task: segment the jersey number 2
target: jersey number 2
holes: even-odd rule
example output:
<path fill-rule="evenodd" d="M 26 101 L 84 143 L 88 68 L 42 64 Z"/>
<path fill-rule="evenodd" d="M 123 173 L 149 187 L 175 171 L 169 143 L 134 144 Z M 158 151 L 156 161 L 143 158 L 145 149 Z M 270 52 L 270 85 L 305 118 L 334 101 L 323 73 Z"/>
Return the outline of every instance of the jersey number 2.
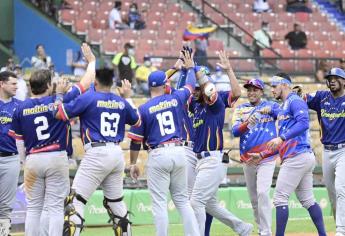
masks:
<path fill-rule="evenodd" d="M 102 112 L 101 115 L 101 125 L 100 123 L 101 129 L 101 134 L 106 137 L 116 137 L 118 130 L 118 126 L 120 118 L 120 116 L 118 113 L 114 113 Z"/>
<path fill-rule="evenodd" d="M 163 136 L 167 134 L 171 134 L 175 132 L 175 127 L 173 117 L 173 115 L 171 111 L 165 111 L 167 112 L 159 113 L 156 116 L 156 117 L 159 123 L 160 130 L 161 136 Z"/>
<path fill-rule="evenodd" d="M 39 116 L 34 119 L 34 123 L 37 125 L 40 125 L 36 128 L 36 132 L 38 140 L 44 140 L 49 138 L 50 137 L 50 133 L 47 133 L 43 134 L 43 132 L 47 130 L 49 128 L 48 123 L 48 122 L 47 118 L 43 116 Z"/>

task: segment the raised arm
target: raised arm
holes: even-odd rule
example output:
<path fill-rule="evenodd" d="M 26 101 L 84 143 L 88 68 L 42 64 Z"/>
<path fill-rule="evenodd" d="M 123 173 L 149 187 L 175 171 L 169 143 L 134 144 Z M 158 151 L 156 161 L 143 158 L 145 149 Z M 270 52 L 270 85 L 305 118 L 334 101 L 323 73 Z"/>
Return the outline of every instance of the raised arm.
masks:
<path fill-rule="evenodd" d="M 221 51 L 219 52 L 219 56 L 220 62 L 216 64 L 226 71 L 229 78 L 232 92 L 232 95 L 231 100 L 234 101 L 238 99 L 241 95 L 241 89 L 237 79 L 234 73 L 229 59 L 225 51 Z"/>
<path fill-rule="evenodd" d="M 81 86 L 86 90 L 90 87 L 91 83 L 94 81 L 96 70 L 96 59 L 91 49 L 88 44 L 84 43 L 83 43 L 81 47 L 82 52 L 88 63 L 87 67 L 86 72 L 83 76 L 80 81 Z"/>

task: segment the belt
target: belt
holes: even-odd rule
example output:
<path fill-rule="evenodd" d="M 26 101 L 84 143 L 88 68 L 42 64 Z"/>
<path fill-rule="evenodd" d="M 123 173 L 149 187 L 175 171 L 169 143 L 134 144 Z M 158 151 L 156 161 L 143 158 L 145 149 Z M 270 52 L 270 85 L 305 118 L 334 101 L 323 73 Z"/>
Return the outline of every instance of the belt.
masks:
<path fill-rule="evenodd" d="M 17 155 L 17 153 L 4 152 L 0 152 L 0 157 L 5 157 Z"/>
<path fill-rule="evenodd" d="M 106 146 L 110 144 L 111 145 L 117 145 L 120 143 L 118 142 L 111 142 L 113 143 L 107 142 L 93 142 L 95 143 L 91 143 L 91 147 L 94 147 L 92 148 L 97 147 Z"/>
<path fill-rule="evenodd" d="M 333 144 L 328 145 L 324 145 L 324 147 L 327 151 L 328 150 L 332 151 L 340 149 L 344 147 L 345 147 L 345 143 L 340 143 L 342 144 L 331 145 Z"/>
<path fill-rule="evenodd" d="M 211 153 L 207 151 L 205 151 L 201 153 L 196 153 L 197 160 L 198 158 L 199 160 L 203 158 L 210 157 L 211 155 Z"/>
<path fill-rule="evenodd" d="M 184 146 L 192 148 L 194 147 L 194 142 L 190 141 L 184 141 L 183 143 L 183 147 Z"/>
<path fill-rule="evenodd" d="M 150 150 L 153 150 L 159 148 L 168 147 L 183 146 L 184 146 L 184 143 L 178 142 L 172 142 L 170 143 L 164 143 L 156 145 L 157 146 L 150 147 Z"/>

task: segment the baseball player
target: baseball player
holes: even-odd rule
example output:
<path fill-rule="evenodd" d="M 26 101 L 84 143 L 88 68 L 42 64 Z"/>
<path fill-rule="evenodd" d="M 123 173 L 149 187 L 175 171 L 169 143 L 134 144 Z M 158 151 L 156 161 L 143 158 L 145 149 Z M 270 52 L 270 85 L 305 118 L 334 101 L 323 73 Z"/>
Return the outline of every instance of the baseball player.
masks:
<path fill-rule="evenodd" d="M 222 148 L 223 150 L 223 134 L 222 130 L 224 125 L 225 107 L 231 107 L 241 94 L 239 85 L 225 52 L 220 52 L 219 56 L 221 61 L 218 65 L 225 69 L 229 75 L 232 91 L 224 94 L 216 92 L 214 84 L 207 82 L 200 85 L 202 92 L 195 95 L 198 102 L 193 102 L 190 109 L 193 111 L 194 115 L 193 125 L 195 130 L 194 151 L 198 159 L 196 170 L 196 176 L 190 200 L 198 222 L 200 234 L 203 235 L 205 231 L 206 210 L 211 215 L 230 227 L 241 236 L 248 236 L 252 232 L 253 226 L 242 221 L 217 203 L 216 195 L 219 185 L 224 178 L 229 160 L 223 157 Z M 198 73 L 199 81 L 207 76 L 203 73 Z"/>
<path fill-rule="evenodd" d="M 10 136 L 8 134 L 11 124 L 14 111 L 21 101 L 14 98 L 17 88 L 17 78 L 15 74 L 11 72 L 3 71 L 5 72 L 0 72 L 0 142 L 0 236 L 8 236 L 10 232 L 10 216 L 12 209 L 11 207 L 14 200 L 17 186 L 20 168 L 20 162 L 16 145 L 15 140 Z"/>
<path fill-rule="evenodd" d="M 265 146 L 268 141 L 277 136 L 276 134 L 275 119 L 269 115 L 261 115 L 260 109 L 266 107 L 272 107 L 272 109 L 276 109 L 280 106 L 277 103 L 268 101 L 263 101 L 262 97 L 264 93 L 264 82 L 259 79 L 251 79 L 246 82 L 244 86 L 247 90 L 247 94 L 249 102 L 244 103 L 235 108 L 232 122 L 233 122 L 232 132 L 235 137 L 240 137 L 240 150 L 241 160 L 244 164 L 243 165 L 244 174 L 247 188 L 253 209 L 256 223 L 257 223 L 259 231 L 259 235 L 266 236 L 271 236 L 272 214 L 270 195 L 269 194 L 275 167 L 276 153 L 269 153 L 267 158 L 264 159 L 258 163 L 253 163 L 248 156 L 248 153 L 262 151 L 266 149 Z"/>
<path fill-rule="evenodd" d="M 81 162 L 74 179 L 72 187 L 72 192 L 67 200 L 68 210 L 66 214 L 64 230 L 64 235 L 69 236 L 73 235 L 78 236 L 83 228 L 84 218 L 84 208 L 87 202 L 95 190 L 101 185 L 104 193 L 104 199 L 103 203 L 113 224 L 113 229 L 116 236 L 131 236 L 131 229 L 127 209 L 123 200 L 123 174 L 125 166 L 124 154 L 119 144 L 123 141 L 126 124 L 133 125 L 140 125 L 140 119 L 135 109 L 123 98 L 116 95 L 111 92 L 111 88 L 113 84 L 112 76 L 97 76 L 95 82 L 95 91 L 90 91 L 80 96 L 70 103 L 61 103 L 58 108 L 58 112 L 56 118 L 64 120 L 79 116 L 81 127 L 81 134 L 85 150 L 85 155 Z M 130 84 L 127 80 L 123 80 L 123 87 L 127 91 L 131 90 Z"/>
<path fill-rule="evenodd" d="M 323 176 L 326 187 L 327 188 L 336 221 L 336 236 L 341 236 L 345 235 L 345 178 L 343 172 L 345 169 L 345 113 L 345 95 L 344 91 L 345 79 L 345 72 L 339 68 L 332 68 L 325 76 L 329 91 L 318 91 L 314 94 L 307 94 L 305 97 L 309 108 L 317 112 L 318 118 L 322 131 L 321 141 L 324 147 L 323 156 Z"/>
<path fill-rule="evenodd" d="M 282 161 L 276 184 L 273 201 L 276 208 L 276 236 L 284 236 L 289 213 L 288 206 L 288 199 L 294 190 L 297 197 L 303 207 L 307 209 L 317 229 L 319 235 L 324 236 L 326 235 L 321 209 L 315 201 L 313 190 L 313 171 L 315 164 L 315 157 L 310 147 L 309 134 L 309 120 L 307 104 L 294 92 L 292 92 L 292 85 L 291 78 L 286 73 L 279 73 L 272 78 L 271 86 L 274 98 L 284 101 L 278 109 L 268 109 L 270 114 L 278 119 L 278 136 L 270 141 L 266 145 L 268 150 L 248 155 L 252 158 L 261 161 L 265 156 L 266 152 L 278 150 L 280 156 Z"/>
<path fill-rule="evenodd" d="M 35 236 L 39 235 L 40 229 L 40 218 L 43 206 L 47 207 L 49 218 L 49 235 L 58 236 L 62 236 L 64 200 L 68 194 L 69 186 L 69 179 L 68 162 L 66 148 L 68 145 L 68 131 L 69 123 L 56 120 L 53 115 L 55 96 L 49 96 L 52 92 L 51 73 L 47 70 L 38 70 L 32 74 L 29 81 L 32 93 L 32 97 L 22 102 L 14 112 L 12 124 L 9 134 L 19 140 L 23 140 L 24 143 L 17 142 L 17 148 L 20 156 L 26 156 L 24 175 L 24 183 L 27 200 L 27 211 L 25 223 L 25 235 L 30 236 Z M 64 95 L 63 99 L 67 101 L 75 98 L 91 85 L 95 72 L 95 58 L 90 49 L 86 44 L 82 44 L 82 50 L 89 63 L 87 71 L 80 83 L 72 87 L 71 91 Z M 66 81 L 60 80 L 65 83 Z"/>
<path fill-rule="evenodd" d="M 164 236 L 168 235 L 167 195 L 170 190 L 173 202 L 181 215 L 183 220 L 185 235 L 200 236 L 195 216 L 188 200 L 187 190 L 186 161 L 185 152 L 181 138 L 182 128 L 182 119 L 181 112 L 194 89 L 195 81 L 194 63 L 190 52 L 186 50 L 183 55 L 185 66 L 188 70 L 187 74 L 186 85 L 170 94 L 165 93 L 166 83 L 166 74 L 162 71 L 156 71 L 151 73 L 148 79 L 151 95 L 151 99 L 147 102 L 139 107 L 139 111 L 143 122 L 139 128 L 131 128 L 129 135 L 131 139 L 131 177 L 136 178 L 139 174 L 139 168 L 135 165 L 142 141 L 149 147 L 149 155 L 147 165 L 147 175 L 148 187 L 152 199 L 153 213 L 156 229 L 156 236 Z"/>

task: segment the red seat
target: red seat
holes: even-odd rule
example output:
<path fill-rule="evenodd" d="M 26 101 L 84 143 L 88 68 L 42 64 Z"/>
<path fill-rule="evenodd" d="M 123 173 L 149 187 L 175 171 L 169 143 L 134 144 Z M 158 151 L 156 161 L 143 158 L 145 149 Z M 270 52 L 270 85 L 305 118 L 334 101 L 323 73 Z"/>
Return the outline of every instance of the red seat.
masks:
<path fill-rule="evenodd" d="M 298 73 L 310 73 L 310 74 L 314 72 L 315 70 L 315 63 L 313 61 L 309 60 L 301 60 L 296 63 L 296 69 Z"/>
<path fill-rule="evenodd" d="M 59 22 L 60 22 L 64 25 L 72 25 L 74 23 L 74 19 L 76 14 L 76 11 L 74 10 L 64 9 L 60 11 L 59 12 Z"/>
<path fill-rule="evenodd" d="M 73 26 L 72 27 L 72 31 L 79 35 L 86 35 L 88 31 L 90 21 L 86 19 L 79 18 L 77 17 Z"/>
<path fill-rule="evenodd" d="M 297 12 L 296 14 L 295 12 L 295 17 L 297 21 L 302 22 L 308 22 L 309 20 L 309 13 L 301 12 Z"/>
<path fill-rule="evenodd" d="M 308 58 L 313 57 L 313 52 L 311 50 L 307 49 L 302 49 L 295 51 L 296 58 L 297 57 Z"/>
<path fill-rule="evenodd" d="M 108 38 L 104 38 L 101 47 L 101 51 L 108 55 L 113 55 L 117 53 L 121 47 L 119 45 L 118 41 L 115 39 Z"/>
<path fill-rule="evenodd" d="M 92 27 L 98 29 L 108 29 L 108 21 L 104 19 L 97 18 L 93 20 L 92 23 Z"/>
<path fill-rule="evenodd" d="M 156 49 L 160 51 L 160 50 L 164 51 L 165 50 L 170 52 L 172 48 L 171 47 L 171 41 L 169 40 L 158 40 L 157 42 L 156 40 L 155 47 Z"/>
<path fill-rule="evenodd" d="M 224 46 L 222 41 L 219 40 L 209 39 L 209 43 L 208 50 L 211 51 L 217 51 L 224 50 Z"/>
<path fill-rule="evenodd" d="M 295 60 L 280 60 L 278 63 L 278 67 L 283 71 L 287 73 L 291 72 L 295 72 Z"/>
<path fill-rule="evenodd" d="M 100 45 L 102 42 L 103 33 L 102 29 L 93 28 L 89 28 L 89 29 L 86 39 L 90 44 L 96 45 Z"/>
<path fill-rule="evenodd" d="M 248 72 L 257 71 L 257 69 L 255 65 L 255 61 L 251 59 L 247 59 L 245 60 L 236 60 L 234 64 L 234 62 L 230 62 L 235 66 L 233 67 L 235 71 L 244 71 Z"/>
<path fill-rule="evenodd" d="M 146 29 L 142 30 L 140 32 L 140 38 L 143 39 L 148 39 L 155 40 L 157 36 L 157 31 Z"/>
<path fill-rule="evenodd" d="M 331 52 L 327 50 L 323 50 L 322 49 L 314 51 L 314 57 L 323 58 L 330 58 L 331 56 Z"/>

